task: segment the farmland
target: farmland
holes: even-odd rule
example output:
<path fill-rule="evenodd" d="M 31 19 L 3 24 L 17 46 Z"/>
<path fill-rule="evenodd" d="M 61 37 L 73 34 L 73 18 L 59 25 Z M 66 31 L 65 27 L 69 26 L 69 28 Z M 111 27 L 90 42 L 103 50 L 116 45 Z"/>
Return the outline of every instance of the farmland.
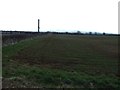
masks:
<path fill-rule="evenodd" d="M 37 87 L 41 88 L 45 87 L 50 88 L 52 87 L 57 88 L 87 88 L 117 88 L 120 83 L 118 75 L 118 37 L 116 36 L 100 36 L 94 35 L 96 36 L 90 35 L 72 35 L 46 34 L 48 35 L 38 36 L 31 39 L 27 39 L 19 42 L 13 45 L 4 46 L 2 51 L 3 55 L 3 87 L 11 87 L 9 88 L 16 87 Z"/>

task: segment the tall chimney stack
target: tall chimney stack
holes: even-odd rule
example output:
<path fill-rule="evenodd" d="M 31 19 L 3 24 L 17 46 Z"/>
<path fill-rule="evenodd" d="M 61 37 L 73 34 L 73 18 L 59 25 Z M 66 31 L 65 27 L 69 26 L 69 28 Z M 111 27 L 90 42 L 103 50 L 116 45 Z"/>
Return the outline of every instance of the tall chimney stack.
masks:
<path fill-rule="evenodd" d="M 38 18 L 38 33 L 40 29 L 39 23 L 40 21 Z"/>

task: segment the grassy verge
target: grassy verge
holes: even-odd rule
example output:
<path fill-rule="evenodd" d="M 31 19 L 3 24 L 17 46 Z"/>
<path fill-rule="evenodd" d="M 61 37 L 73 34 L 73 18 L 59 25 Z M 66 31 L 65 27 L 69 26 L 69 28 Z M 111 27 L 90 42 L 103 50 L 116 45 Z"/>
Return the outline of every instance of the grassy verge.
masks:
<path fill-rule="evenodd" d="M 3 76 L 5 76 L 5 77 L 10 79 L 10 77 L 13 81 L 18 82 L 22 84 L 21 80 L 23 80 L 28 81 L 24 84 L 25 86 L 25 87 L 29 87 L 33 84 L 31 83 L 36 83 L 37 87 L 66 87 L 64 88 L 70 87 L 68 88 L 75 87 L 79 87 L 83 88 L 87 87 L 92 88 L 118 88 L 118 86 L 120 83 L 119 79 L 117 77 L 111 76 L 102 75 L 96 76 L 89 75 L 81 72 L 82 73 L 74 72 L 69 72 L 61 70 L 56 70 L 45 68 L 32 67 L 26 66 L 18 66 L 18 64 L 15 68 L 15 66 L 12 68 L 8 70 L 4 70 Z M 18 85 L 14 85 L 18 87 L 20 86 Z M 25 85 L 29 84 L 29 86 L 27 86 Z M 32 87 L 34 87 L 33 85 Z"/>

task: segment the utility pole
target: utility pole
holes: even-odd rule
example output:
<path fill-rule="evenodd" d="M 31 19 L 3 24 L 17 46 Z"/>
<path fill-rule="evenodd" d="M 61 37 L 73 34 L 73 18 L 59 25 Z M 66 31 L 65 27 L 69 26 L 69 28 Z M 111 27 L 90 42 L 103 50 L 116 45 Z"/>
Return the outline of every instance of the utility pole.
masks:
<path fill-rule="evenodd" d="M 40 25 L 40 20 L 38 18 L 38 34 L 40 29 L 39 23 Z"/>

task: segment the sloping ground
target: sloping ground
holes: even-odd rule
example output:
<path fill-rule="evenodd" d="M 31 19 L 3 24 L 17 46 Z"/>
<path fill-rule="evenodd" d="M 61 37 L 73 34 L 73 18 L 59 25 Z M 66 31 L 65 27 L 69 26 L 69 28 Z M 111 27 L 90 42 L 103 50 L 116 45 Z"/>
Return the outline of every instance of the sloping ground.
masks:
<path fill-rule="evenodd" d="M 108 87 L 117 88 L 119 83 L 118 80 L 117 74 L 118 68 L 118 38 L 115 36 L 87 36 L 61 35 L 46 35 L 44 36 L 38 37 L 32 40 L 28 40 L 24 41 L 12 46 L 8 46 L 3 48 L 3 87 L 56 87 L 83 87 L 81 88 L 88 87 L 93 88 L 104 87 Z M 32 86 L 30 84 L 34 83 Z M 21 82 L 23 81 L 24 83 Z"/>
<path fill-rule="evenodd" d="M 117 62 L 118 58 L 117 53 L 117 39 L 112 38 L 108 37 L 94 37 L 87 36 L 89 37 L 71 36 L 48 36 L 43 38 L 35 40 L 33 43 L 26 47 L 22 49 L 14 56 L 13 57 L 15 61 L 25 62 L 26 63 L 39 66 L 39 65 L 44 67 L 44 66 L 48 67 L 59 68 L 61 69 L 62 67 L 65 68 L 76 70 L 80 70 L 81 71 L 80 69 L 84 68 L 83 70 L 85 71 L 91 68 L 91 70 L 97 69 L 97 70 L 93 72 L 100 71 L 106 73 L 115 73 L 115 71 L 117 71 Z M 114 67 L 114 71 L 112 70 Z M 109 68 L 109 69 L 107 68 L 108 66 Z M 82 66 L 84 65 L 85 67 Z M 116 70 L 115 69 L 116 67 Z"/>

